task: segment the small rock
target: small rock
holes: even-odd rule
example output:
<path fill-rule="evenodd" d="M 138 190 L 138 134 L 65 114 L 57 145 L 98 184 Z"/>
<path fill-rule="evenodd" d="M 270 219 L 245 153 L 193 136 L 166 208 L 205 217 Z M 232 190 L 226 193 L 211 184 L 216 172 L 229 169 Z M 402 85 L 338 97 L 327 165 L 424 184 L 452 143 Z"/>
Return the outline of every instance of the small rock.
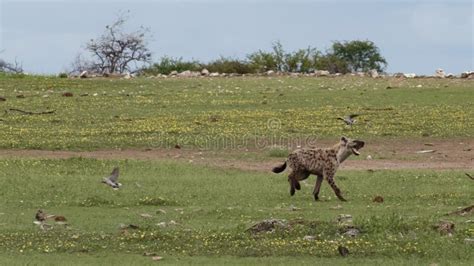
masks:
<path fill-rule="evenodd" d="M 415 78 L 416 76 L 416 74 L 414 73 L 405 73 L 402 75 L 406 78 Z"/>
<path fill-rule="evenodd" d="M 178 75 L 178 71 L 174 70 L 170 72 L 169 76 L 174 76 Z"/>
<path fill-rule="evenodd" d="M 330 207 L 330 209 L 335 210 L 343 209 L 342 208 L 342 206 L 341 205 L 338 205 Z"/>
<path fill-rule="evenodd" d="M 474 245 L 474 238 L 465 238 L 464 241 L 465 245 L 466 244 Z"/>
<path fill-rule="evenodd" d="M 376 69 L 373 69 L 369 71 L 368 74 L 369 76 L 373 78 L 377 78 L 379 75 L 379 74 Z"/>
<path fill-rule="evenodd" d="M 159 213 L 164 214 L 168 213 L 166 211 L 162 209 L 158 209 L 156 213 L 158 214 Z"/>
<path fill-rule="evenodd" d="M 381 196 L 376 196 L 375 198 L 374 196 L 373 202 L 379 203 L 383 203 L 384 202 L 384 198 Z"/>
<path fill-rule="evenodd" d="M 22 94 L 20 94 L 15 97 L 17 98 L 24 98 L 26 97 Z"/>
<path fill-rule="evenodd" d="M 360 234 L 360 230 L 356 228 L 349 228 L 344 232 L 344 236 L 345 235 L 352 237 L 356 237 Z"/>
<path fill-rule="evenodd" d="M 245 231 L 248 231 L 255 234 L 257 233 L 264 232 L 272 232 L 277 229 L 286 229 L 289 227 L 287 222 L 286 220 L 272 219 L 267 219 L 255 224 Z"/>
<path fill-rule="evenodd" d="M 316 237 L 311 235 L 307 235 L 303 237 L 303 240 L 309 241 L 313 241 L 317 238 Z"/>
<path fill-rule="evenodd" d="M 209 76 L 210 77 L 219 77 L 220 75 L 220 73 L 216 72 L 212 72 L 214 73 L 210 73 Z"/>
<path fill-rule="evenodd" d="M 435 72 L 435 77 L 441 78 L 445 78 L 446 76 L 446 74 L 444 70 L 442 69 L 437 69 Z"/>
<path fill-rule="evenodd" d="M 0 96 L 0 101 L 6 101 L 6 98 Z"/>
<path fill-rule="evenodd" d="M 433 227 L 433 228 L 437 230 L 440 234 L 447 235 L 451 236 L 454 232 L 454 228 L 455 226 L 453 222 L 447 221 L 442 221 L 437 225 Z"/>
<path fill-rule="evenodd" d="M 152 218 L 153 216 L 147 213 L 143 213 L 139 215 L 143 218 Z"/>
<path fill-rule="evenodd" d="M 269 75 L 273 75 L 275 72 L 273 70 L 269 70 L 264 74 Z"/>
<path fill-rule="evenodd" d="M 154 261 L 159 261 L 163 259 L 163 257 L 159 256 L 153 256 L 152 259 Z"/>
<path fill-rule="evenodd" d="M 73 97 L 73 93 L 69 92 L 64 92 L 62 95 L 62 97 Z"/>
<path fill-rule="evenodd" d="M 132 77 L 133 76 L 129 73 L 125 73 L 123 76 L 124 79 L 131 79 Z"/>
<path fill-rule="evenodd" d="M 373 159 L 371 155 L 368 155 L 366 159 L 368 160 L 372 160 Z"/>
<path fill-rule="evenodd" d="M 202 69 L 201 71 L 201 75 L 204 76 L 209 76 L 210 74 L 210 72 L 206 69 Z"/>
<path fill-rule="evenodd" d="M 341 214 L 337 217 L 337 221 L 340 223 L 352 223 L 352 215 L 348 214 Z"/>
<path fill-rule="evenodd" d="M 176 149 L 181 149 L 181 146 L 178 144 L 177 144 L 173 147 Z"/>
<path fill-rule="evenodd" d="M 84 72 L 80 72 L 82 73 L 78 76 L 81 78 L 87 78 L 88 76 L 88 72 L 86 71 L 82 71 Z"/>
<path fill-rule="evenodd" d="M 314 73 L 316 77 L 329 76 L 330 76 L 330 72 L 326 70 L 315 70 Z"/>
<path fill-rule="evenodd" d="M 422 86 L 423 85 L 419 84 L 415 87 L 420 88 L 422 88 Z"/>

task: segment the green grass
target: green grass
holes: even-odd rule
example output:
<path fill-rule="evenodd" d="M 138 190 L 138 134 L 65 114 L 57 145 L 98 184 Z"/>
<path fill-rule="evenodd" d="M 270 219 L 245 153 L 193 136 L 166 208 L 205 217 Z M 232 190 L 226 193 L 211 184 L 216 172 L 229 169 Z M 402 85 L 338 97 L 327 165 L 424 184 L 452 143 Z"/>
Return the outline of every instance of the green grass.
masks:
<path fill-rule="evenodd" d="M 372 138 L 472 137 L 474 130 L 473 80 L 447 79 L 375 79 L 351 77 L 331 78 L 249 77 L 232 78 L 160 79 L 149 79 L 143 78 L 130 80 L 108 79 L 95 79 L 77 80 L 26 76 L 20 79 L 0 75 L 0 95 L 8 100 L 0 103 L 0 109 L 16 108 L 28 111 L 56 110 L 53 115 L 25 115 L 12 111 L 3 112 L 0 116 L 0 148 L 54 149 L 59 150 L 92 150 L 108 148 L 172 147 L 177 143 L 184 146 L 217 149 L 241 147 L 261 147 L 273 145 L 285 145 L 289 140 L 304 143 L 316 138 L 331 138 L 342 135 L 368 139 Z M 351 113 L 363 113 L 356 125 L 351 130 L 334 118 Z M 62 92 L 72 92 L 74 97 L 62 97 Z M 25 98 L 16 98 L 21 94 Z"/>
<path fill-rule="evenodd" d="M 183 163 L 124 160 L 116 161 L 75 158 L 65 160 L 0 159 L 0 194 L 2 198 L 0 209 L 0 251 L 2 263 L 30 263 L 59 264 L 65 260 L 73 264 L 151 263 L 151 258 L 142 256 L 143 252 L 155 252 L 164 258 L 163 263 L 180 264 L 281 264 L 285 263 L 312 264 L 318 261 L 323 264 L 425 264 L 434 263 L 473 264 L 472 247 L 463 242 L 465 238 L 474 236 L 473 224 L 465 222 L 473 217 L 443 216 L 459 207 L 472 204 L 472 185 L 461 171 L 376 171 L 372 173 L 364 171 L 339 171 L 337 181 L 349 201 L 339 202 L 327 184 L 323 184 L 320 202 L 313 202 L 311 194 L 314 177 L 293 197 L 289 197 L 286 175 L 204 167 Z M 44 232 L 33 224 L 34 214 L 39 207 L 47 212 L 67 217 L 70 226 L 66 228 L 56 224 L 52 230 Z M 292 224 L 291 228 L 255 235 L 245 232 L 247 228 L 258 221 L 269 218 L 285 219 Z M 354 218 L 354 225 L 362 231 L 360 237 L 352 238 L 341 235 L 342 226 L 335 221 L 338 214 L 351 214 Z M 121 181 L 124 185 L 122 189 L 115 191 L 100 183 L 100 179 L 116 165 L 121 167 Z M 431 228 L 441 220 L 452 220 L 456 225 L 453 237 L 443 236 Z M 351 252 L 350 258 L 341 258 L 335 249 L 340 245 L 347 246 Z M 118 229 L 121 223 L 138 225 L 140 229 L 124 232 Z M 372 198 L 380 194 L 385 200 L 383 204 L 372 203 Z M 316 241 L 303 240 L 304 235 L 315 235 Z M 178 223 L 163 227 L 158 224 L 171 221 Z M 151 218 L 140 217 L 144 213 L 151 214 Z"/>

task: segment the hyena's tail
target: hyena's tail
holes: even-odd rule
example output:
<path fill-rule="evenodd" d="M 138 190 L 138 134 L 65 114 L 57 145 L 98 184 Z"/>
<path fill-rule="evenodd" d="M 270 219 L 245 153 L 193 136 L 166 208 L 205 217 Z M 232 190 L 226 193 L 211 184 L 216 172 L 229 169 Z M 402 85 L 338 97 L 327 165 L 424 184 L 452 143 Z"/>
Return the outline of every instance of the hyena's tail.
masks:
<path fill-rule="evenodd" d="M 277 166 L 272 169 L 272 172 L 276 173 L 280 173 L 284 171 L 287 165 L 286 161 L 281 165 Z"/>

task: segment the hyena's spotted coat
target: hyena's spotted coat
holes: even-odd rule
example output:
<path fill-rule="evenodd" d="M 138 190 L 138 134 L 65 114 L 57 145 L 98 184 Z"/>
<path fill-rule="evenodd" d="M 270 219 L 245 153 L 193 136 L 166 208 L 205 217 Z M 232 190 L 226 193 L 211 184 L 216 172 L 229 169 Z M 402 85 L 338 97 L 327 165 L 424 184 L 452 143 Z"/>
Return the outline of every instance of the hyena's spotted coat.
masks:
<path fill-rule="evenodd" d="M 340 200 L 345 201 L 340 190 L 336 185 L 334 181 L 335 173 L 341 163 L 352 154 L 359 155 L 358 150 L 364 146 L 364 142 L 359 140 L 354 140 L 342 137 L 339 143 L 332 147 L 327 149 L 300 149 L 296 150 L 289 155 L 287 159 L 282 165 L 275 167 L 272 171 L 276 173 L 279 173 L 286 169 L 287 163 L 291 170 L 288 179 L 290 186 L 290 194 L 294 196 L 295 190 L 301 190 L 300 181 L 308 178 L 310 174 L 315 174 L 317 178 L 313 193 L 315 200 L 319 200 L 319 193 L 322 182 L 325 177 L 337 196 Z"/>

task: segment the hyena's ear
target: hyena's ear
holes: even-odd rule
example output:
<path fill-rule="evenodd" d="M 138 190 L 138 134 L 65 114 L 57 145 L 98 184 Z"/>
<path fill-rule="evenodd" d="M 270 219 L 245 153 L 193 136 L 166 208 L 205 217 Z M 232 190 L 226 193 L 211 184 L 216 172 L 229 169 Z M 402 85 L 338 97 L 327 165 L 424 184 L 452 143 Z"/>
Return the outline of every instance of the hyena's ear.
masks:
<path fill-rule="evenodd" d="M 344 136 L 342 136 L 341 139 L 341 143 L 346 144 L 348 141 L 348 139 Z"/>

